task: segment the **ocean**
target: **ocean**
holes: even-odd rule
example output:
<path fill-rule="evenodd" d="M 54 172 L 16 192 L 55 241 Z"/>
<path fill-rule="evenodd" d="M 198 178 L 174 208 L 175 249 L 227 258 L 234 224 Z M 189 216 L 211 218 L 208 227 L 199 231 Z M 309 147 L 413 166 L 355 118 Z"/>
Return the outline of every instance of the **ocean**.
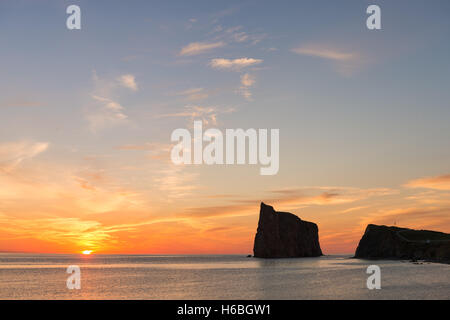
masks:
<path fill-rule="evenodd" d="M 450 299 L 450 265 L 434 263 L 415 264 L 408 261 L 370 260 L 351 259 L 347 256 L 335 255 L 312 258 L 282 259 L 265 260 L 236 255 L 70 255 L 44 254 L 24 254 L 2 253 L 0 257 L 0 299 Z M 366 272 L 368 265 L 379 265 L 381 272 L 381 289 L 368 290 L 366 283 L 369 276 Z M 80 289 L 67 289 L 66 281 L 69 276 L 66 270 L 69 265 L 76 265 L 80 267 Z"/>

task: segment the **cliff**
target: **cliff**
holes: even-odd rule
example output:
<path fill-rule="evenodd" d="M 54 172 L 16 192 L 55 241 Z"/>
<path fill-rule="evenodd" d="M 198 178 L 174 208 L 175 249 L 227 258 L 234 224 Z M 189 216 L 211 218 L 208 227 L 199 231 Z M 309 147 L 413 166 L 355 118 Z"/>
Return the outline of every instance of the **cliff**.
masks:
<path fill-rule="evenodd" d="M 382 259 L 405 259 L 424 260 L 440 262 L 450 262 L 450 234 L 440 232 L 424 230 L 418 230 L 369 224 L 366 229 L 364 234 L 360 241 L 355 254 L 355 258 Z"/>
<path fill-rule="evenodd" d="M 322 252 L 320 247 L 318 233 L 318 228 L 315 223 L 304 221 L 291 213 L 283 212 L 276 212 L 273 207 L 261 203 L 260 213 L 257 232 L 255 237 L 254 246 L 254 256 L 260 258 L 281 258 L 304 257 L 314 257 L 321 256 Z"/>

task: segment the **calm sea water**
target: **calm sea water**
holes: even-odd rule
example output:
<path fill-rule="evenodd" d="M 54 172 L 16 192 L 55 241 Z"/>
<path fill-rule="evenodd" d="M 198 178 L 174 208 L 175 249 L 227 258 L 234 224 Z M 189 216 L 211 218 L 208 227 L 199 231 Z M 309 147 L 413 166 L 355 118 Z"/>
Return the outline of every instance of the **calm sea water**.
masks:
<path fill-rule="evenodd" d="M 0 254 L 0 299 L 450 299 L 450 265 L 429 263 L 417 265 L 406 261 L 372 261 L 349 259 L 345 256 L 327 256 L 315 258 L 265 260 L 231 255 L 181 256 L 130 255 L 94 255 L 88 256 L 72 255 Z M 366 270 L 371 263 L 381 267 L 381 290 L 368 290 L 366 286 L 367 277 Z M 70 265 L 78 265 L 81 270 L 81 290 L 69 290 L 66 286 L 67 273 L 66 268 Z"/>

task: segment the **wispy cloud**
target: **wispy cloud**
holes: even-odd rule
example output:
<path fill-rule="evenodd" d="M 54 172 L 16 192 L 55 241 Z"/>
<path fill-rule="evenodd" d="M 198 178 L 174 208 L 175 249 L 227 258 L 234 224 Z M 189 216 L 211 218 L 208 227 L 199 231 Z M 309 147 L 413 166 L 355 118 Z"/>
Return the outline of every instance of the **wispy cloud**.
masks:
<path fill-rule="evenodd" d="M 317 46 L 306 46 L 292 49 L 292 51 L 298 54 L 313 56 L 325 59 L 328 59 L 338 61 L 347 61 L 355 58 L 356 57 L 354 53 L 344 52 L 334 49 L 325 47 Z"/>
<path fill-rule="evenodd" d="M 15 98 L 7 100 L 4 101 L 0 101 L 0 107 L 39 107 L 43 105 L 42 103 L 33 99 L 23 98 Z"/>
<path fill-rule="evenodd" d="M 20 141 L 18 142 L 8 142 L 0 144 L 0 171 L 8 172 L 12 170 L 25 160 L 30 159 L 43 152 L 48 149 L 49 143 L 47 142 L 38 142 Z"/>
<path fill-rule="evenodd" d="M 303 46 L 292 49 L 291 51 L 297 54 L 302 55 L 310 56 L 320 58 L 332 62 L 338 72 L 342 74 L 347 76 L 353 74 L 363 63 L 362 55 L 356 52 L 347 51 L 336 48 L 332 46 L 321 44 L 309 44 Z"/>
<path fill-rule="evenodd" d="M 176 199 L 181 199 L 191 195 L 199 187 L 196 183 L 197 173 L 190 172 L 186 172 L 184 166 L 177 166 L 172 163 L 168 163 L 167 167 L 162 169 L 157 172 L 157 175 L 154 179 L 155 183 L 157 184 L 160 191 L 167 195 L 166 201 L 171 202 Z"/>
<path fill-rule="evenodd" d="M 224 17 L 229 16 L 239 11 L 241 6 L 242 5 L 236 5 L 225 9 L 224 9 L 220 11 L 213 14 L 212 13 L 213 22 L 217 22 L 217 20 Z"/>
<path fill-rule="evenodd" d="M 124 107 L 117 102 L 110 99 L 93 95 L 92 98 L 100 104 L 101 108 L 96 111 L 97 112 L 92 113 L 87 116 L 90 126 L 91 130 L 96 131 L 103 128 L 114 125 L 119 124 L 123 124 L 128 118 L 126 114 L 124 114 Z"/>
<path fill-rule="evenodd" d="M 131 74 L 126 74 L 119 77 L 118 80 L 121 85 L 134 91 L 136 91 L 138 90 L 138 86 L 135 79 L 135 76 Z"/>
<path fill-rule="evenodd" d="M 360 224 L 364 226 L 371 223 L 373 224 L 394 225 L 404 227 L 415 228 L 447 230 L 450 226 L 450 208 L 441 206 L 428 206 L 426 207 L 410 207 L 396 208 L 388 210 L 384 210 L 383 212 L 375 212 L 361 220 Z"/>
<path fill-rule="evenodd" d="M 204 88 L 192 88 L 177 93 L 177 95 L 183 96 L 188 99 L 186 100 L 193 101 L 199 101 L 208 98 L 208 94 Z"/>
<path fill-rule="evenodd" d="M 144 151 L 153 151 L 153 150 L 161 148 L 162 144 L 160 143 L 154 143 L 148 142 L 150 143 L 136 144 L 127 144 L 116 147 L 116 149 L 121 150 L 125 150 Z"/>
<path fill-rule="evenodd" d="M 432 177 L 428 177 L 412 180 L 406 183 L 405 186 L 411 188 L 422 188 L 440 190 L 450 190 L 450 174 L 446 174 L 448 175 L 443 175 Z"/>
<path fill-rule="evenodd" d="M 241 85 L 238 91 L 246 100 L 251 101 L 252 99 L 252 94 L 250 90 L 250 86 L 251 87 L 255 84 L 256 78 L 253 76 L 247 73 L 246 73 L 241 76 Z"/>
<path fill-rule="evenodd" d="M 350 203 L 376 196 L 384 196 L 393 194 L 393 190 L 385 188 L 381 188 L 365 189 L 345 187 L 307 187 L 303 188 L 289 188 L 273 191 L 274 194 L 278 194 L 281 196 L 269 198 L 271 202 L 277 203 L 277 205 L 284 209 L 293 209 L 305 206 L 318 205 L 330 205 Z"/>
<path fill-rule="evenodd" d="M 254 85 L 255 81 L 255 77 L 247 73 L 241 76 L 241 84 L 244 86 L 249 87 Z"/>
<path fill-rule="evenodd" d="M 368 208 L 368 206 L 356 206 L 358 207 L 353 207 L 346 209 L 340 212 L 343 213 L 348 213 L 362 210 Z"/>
<path fill-rule="evenodd" d="M 188 208 L 185 213 L 179 215 L 192 218 L 201 218 L 221 216 L 232 217 L 236 217 L 248 215 L 257 215 L 259 202 L 256 201 L 250 204 L 235 204 L 222 206 L 218 206 L 196 207 Z"/>
<path fill-rule="evenodd" d="M 136 144 L 131 144 L 121 145 L 115 148 L 119 150 L 136 151 L 146 151 L 150 159 L 157 160 L 170 160 L 170 151 L 173 145 L 164 143 L 154 142 L 148 142 L 150 143 Z"/>
<path fill-rule="evenodd" d="M 119 95 L 117 91 L 118 88 L 123 87 L 135 91 L 139 89 L 134 75 L 130 74 L 126 74 L 113 78 L 100 78 L 94 70 L 93 75 L 94 90 L 91 96 L 93 102 L 88 111 L 86 117 L 89 123 L 90 129 L 94 132 L 105 128 L 124 124 L 128 122 L 128 117 L 125 112 L 125 108 L 119 101 Z"/>
<path fill-rule="evenodd" d="M 185 29 L 188 30 L 192 28 L 193 28 L 193 27 L 198 21 L 198 19 L 194 18 L 190 18 L 186 24 Z"/>
<path fill-rule="evenodd" d="M 189 118 L 191 121 L 195 119 L 201 119 L 204 125 L 210 125 L 208 124 L 217 125 L 217 115 L 221 113 L 230 113 L 236 110 L 233 108 L 224 109 L 220 109 L 216 107 L 206 107 L 195 105 L 189 105 L 185 106 L 183 111 L 178 112 L 159 115 L 157 116 L 158 118 L 171 117 L 176 117 Z"/>
<path fill-rule="evenodd" d="M 255 45 L 262 41 L 267 35 L 265 34 L 250 32 L 242 30 L 245 29 L 240 25 L 227 28 L 223 28 L 221 25 L 217 25 L 209 34 L 215 34 L 215 40 L 221 40 L 227 43 L 237 43 L 239 44 L 244 43 L 250 45 Z"/>
<path fill-rule="evenodd" d="M 240 30 L 244 27 L 240 26 L 234 26 L 236 27 L 232 27 L 225 30 L 224 33 L 230 35 L 232 40 L 233 40 L 236 42 L 244 42 L 248 40 L 249 39 L 249 35 L 245 32 Z"/>
<path fill-rule="evenodd" d="M 238 32 L 240 33 L 235 33 L 233 36 L 234 40 L 237 42 L 244 42 L 248 40 L 249 38 L 248 34 L 247 34 L 244 32 Z"/>
<path fill-rule="evenodd" d="M 245 58 L 230 59 L 220 58 L 212 59 L 209 64 L 212 68 L 226 70 L 240 71 L 243 68 L 251 66 L 257 65 L 263 62 L 263 60 L 261 59 L 248 58 L 244 57 Z"/>
<path fill-rule="evenodd" d="M 257 214 L 257 208 L 262 198 L 265 203 L 276 206 L 277 210 L 290 210 L 312 206 L 325 206 L 345 204 L 351 203 L 372 197 L 381 196 L 392 194 L 392 190 L 383 188 L 377 189 L 365 189 L 342 187 L 305 187 L 303 188 L 289 188 L 271 191 L 270 196 L 257 199 L 239 199 L 228 205 L 220 206 L 197 207 L 188 209 L 188 215 L 192 217 L 233 216 L 240 216 Z"/>
<path fill-rule="evenodd" d="M 200 54 L 211 51 L 211 50 L 225 46 L 225 43 L 221 41 L 217 42 L 194 42 L 189 44 L 182 48 L 180 52 L 179 53 L 180 56 L 191 56 Z"/>

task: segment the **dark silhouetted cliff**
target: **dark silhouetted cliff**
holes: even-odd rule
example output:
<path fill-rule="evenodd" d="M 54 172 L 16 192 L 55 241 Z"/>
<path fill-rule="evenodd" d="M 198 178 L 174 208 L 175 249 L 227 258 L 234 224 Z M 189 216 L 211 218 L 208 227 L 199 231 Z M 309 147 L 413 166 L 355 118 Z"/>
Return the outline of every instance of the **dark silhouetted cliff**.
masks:
<path fill-rule="evenodd" d="M 254 256 L 260 258 L 281 258 L 304 257 L 314 257 L 321 256 L 322 252 L 320 247 L 318 233 L 318 228 L 315 223 L 304 221 L 291 213 L 283 212 L 276 212 L 273 207 L 261 203 L 260 213 L 258 227 L 254 243 Z"/>
<path fill-rule="evenodd" d="M 424 230 L 418 230 L 369 224 L 363 236 L 360 241 L 355 254 L 355 258 L 382 259 L 404 259 L 425 260 L 441 262 L 450 262 L 450 234 L 439 232 Z"/>

